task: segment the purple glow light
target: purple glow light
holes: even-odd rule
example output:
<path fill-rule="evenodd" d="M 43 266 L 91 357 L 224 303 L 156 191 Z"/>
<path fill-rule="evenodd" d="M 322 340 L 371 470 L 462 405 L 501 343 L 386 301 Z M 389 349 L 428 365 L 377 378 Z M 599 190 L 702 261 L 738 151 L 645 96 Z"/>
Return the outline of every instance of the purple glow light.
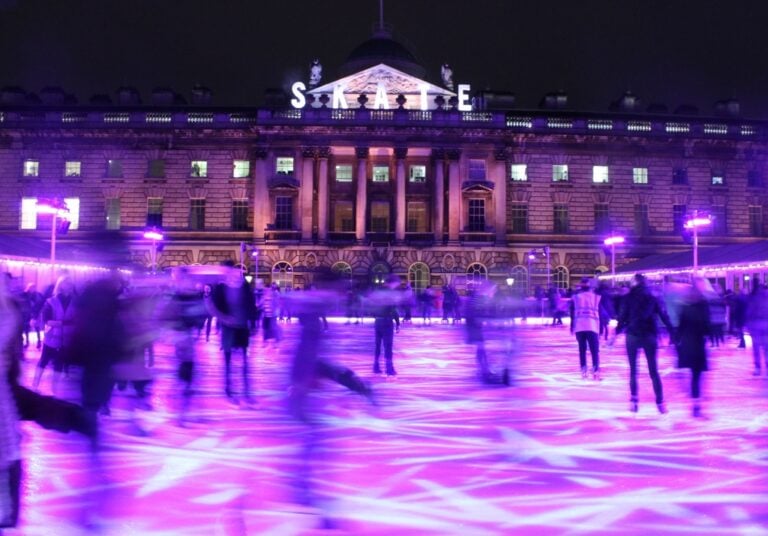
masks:
<path fill-rule="evenodd" d="M 686 222 L 684 226 L 686 229 L 690 229 L 698 227 L 712 224 L 712 220 L 710 216 L 704 217 L 696 217 L 691 219 Z"/>
<path fill-rule="evenodd" d="M 610 237 L 609 237 L 604 240 L 604 244 L 608 246 L 624 243 L 625 242 L 625 238 L 621 236 L 612 236 Z"/>
<path fill-rule="evenodd" d="M 38 214 L 51 214 L 55 215 L 60 218 L 68 219 L 69 215 L 69 211 L 67 208 L 59 207 L 44 203 L 37 203 L 35 209 Z"/>
<path fill-rule="evenodd" d="M 164 238 L 163 234 L 162 234 L 157 231 L 148 231 L 143 234 L 144 238 L 157 241 L 162 241 Z"/>

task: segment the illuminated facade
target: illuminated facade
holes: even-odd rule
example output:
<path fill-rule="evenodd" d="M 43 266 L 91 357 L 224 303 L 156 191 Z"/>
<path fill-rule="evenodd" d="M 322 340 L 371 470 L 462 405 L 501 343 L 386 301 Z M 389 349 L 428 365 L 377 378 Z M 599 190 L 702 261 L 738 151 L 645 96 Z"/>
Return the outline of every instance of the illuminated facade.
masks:
<path fill-rule="evenodd" d="M 284 101 L 263 107 L 225 109 L 201 103 L 139 105 L 133 92 L 121 90 L 117 104 L 67 105 L 54 96 L 42 104 L 26 105 L 5 95 L 0 110 L 0 162 L 1 200 L 0 227 L 4 234 L 49 237 L 45 217 L 34 212 L 34 199 L 65 199 L 75 219 L 62 243 L 96 240 L 108 229 L 128 235 L 134 262 L 150 267 L 152 245 L 141 236 L 147 228 L 163 229 L 166 244 L 156 261 L 160 268 L 232 260 L 265 279 L 297 286 L 308 284 L 317 268 L 329 267 L 363 282 L 392 271 L 410 279 L 415 288 L 452 282 L 460 288 L 479 277 L 511 282 L 521 293 L 551 282 L 564 287 L 584 276 L 610 269 L 610 255 L 602 240 L 611 233 L 625 235 L 628 243 L 616 251 L 618 264 L 652 253 L 677 251 L 689 247 L 681 236 L 683 221 L 695 210 L 712 214 L 716 223 L 701 236 L 702 246 L 750 241 L 765 236 L 765 124 L 726 114 L 706 117 L 642 113 L 631 95 L 625 95 L 614 112 L 596 113 L 565 111 L 565 96 L 552 95 L 537 110 L 496 109 L 492 95 L 472 93 L 467 84 L 454 84 L 444 65 L 441 85 L 425 81 L 422 67 L 398 44 L 381 33 L 360 46 L 340 69 L 341 77 L 324 85 L 315 71 L 309 84 L 295 85 Z"/>

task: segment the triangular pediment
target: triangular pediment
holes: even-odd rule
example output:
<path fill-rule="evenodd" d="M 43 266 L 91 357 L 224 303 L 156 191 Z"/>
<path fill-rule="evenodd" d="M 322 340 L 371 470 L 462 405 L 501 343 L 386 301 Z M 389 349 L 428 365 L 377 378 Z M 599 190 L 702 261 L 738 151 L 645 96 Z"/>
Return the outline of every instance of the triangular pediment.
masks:
<path fill-rule="evenodd" d="M 456 93 L 411 75 L 382 63 L 353 74 L 311 89 L 306 93 L 316 97 L 313 106 L 321 106 L 318 100 L 321 95 L 327 95 L 330 99 L 339 86 L 349 109 L 361 107 L 357 99 L 361 95 L 365 95 L 368 99 L 366 107 L 371 108 L 394 109 L 399 107 L 396 100 L 399 95 L 405 96 L 407 100 L 403 108 L 408 109 L 422 109 L 422 93 L 426 93 L 427 109 L 433 109 L 437 107 L 434 101 L 436 97 L 442 96 L 447 104 L 450 98 L 456 96 Z M 376 106 L 376 101 L 377 92 L 381 92 L 382 87 L 386 95 L 386 105 Z"/>

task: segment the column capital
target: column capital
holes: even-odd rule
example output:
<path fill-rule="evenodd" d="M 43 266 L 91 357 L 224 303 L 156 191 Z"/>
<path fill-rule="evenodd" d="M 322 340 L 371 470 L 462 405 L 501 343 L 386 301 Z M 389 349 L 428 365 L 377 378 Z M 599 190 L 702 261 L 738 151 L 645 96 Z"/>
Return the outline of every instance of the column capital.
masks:
<path fill-rule="evenodd" d="M 311 159 L 316 157 L 318 151 L 316 147 L 310 147 L 304 146 L 306 147 L 301 147 L 301 156 L 306 159 Z"/>
<path fill-rule="evenodd" d="M 268 155 L 269 151 L 267 147 L 258 146 L 260 147 L 255 147 L 252 151 L 252 152 L 254 159 L 261 160 L 266 159 Z"/>
<path fill-rule="evenodd" d="M 396 158 L 397 159 L 401 160 L 406 158 L 408 153 L 408 147 L 395 147 L 394 150 L 394 154 Z"/>
<path fill-rule="evenodd" d="M 461 150 L 457 148 L 450 148 L 445 151 L 446 157 L 448 160 L 453 161 L 457 161 L 460 159 L 461 155 Z"/>
<path fill-rule="evenodd" d="M 506 162 L 509 158 L 509 154 L 510 152 L 508 147 L 504 146 L 498 146 L 494 148 L 494 159 L 498 162 Z"/>
<path fill-rule="evenodd" d="M 433 148 L 432 151 L 432 158 L 436 160 L 443 160 L 445 157 L 445 149 L 441 148 Z"/>
<path fill-rule="evenodd" d="M 331 149 L 327 146 L 317 147 L 316 152 L 317 158 L 322 159 L 326 159 L 330 158 L 331 154 Z"/>
<path fill-rule="evenodd" d="M 367 159 L 369 155 L 369 148 L 367 147 L 355 147 L 355 154 L 358 159 Z"/>

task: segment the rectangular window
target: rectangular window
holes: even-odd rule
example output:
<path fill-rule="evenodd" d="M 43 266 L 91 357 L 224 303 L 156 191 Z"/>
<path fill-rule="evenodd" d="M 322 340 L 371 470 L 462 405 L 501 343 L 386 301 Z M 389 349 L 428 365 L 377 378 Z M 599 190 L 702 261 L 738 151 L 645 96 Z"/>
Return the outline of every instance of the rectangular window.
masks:
<path fill-rule="evenodd" d="M 148 163 L 148 177 L 153 178 L 165 178 L 165 160 L 161 159 L 150 159 Z"/>
<path fill-rule="evenodd" d="M 189 227 L 190 230 L 203 230 L 205 227 L 205 223 L 206 199 L 195 198 L 190 200 Z"/>
<path fill-rule="evenodd" d="M 527 164 L 512 164 L 510 170 L 511 180 L 517 182 L 525 182 L 528 180 L 527 173 Z"/>
<path fill-rule="evenodd" d="M 673 229 L 675 233 L 682 233 L 684 229 L 684 225 L 686 220 L 687 209 L 686 205 L 673 205 Z"/>
<path fill-rule="evenodd" d="M 373 166 L 373 182 L 389 182 L 389 166 Z"/>
<path fill-rule="evenodd" d="M 468 232 L 485 232 L 485 199 L 469 199 L 468 210 Z"/>
<path fill-rule="evenodd" d="M 293 230 L 293 197 L 285 196 L 278 196 L 275 200 L 275 229 L 280 230 Z"/>
<path fill-rule="evenodd" d="M 121 202 L 120 198 L 111 198 L 106 200 L 106 205 L 105 209 L 106 217 L 106 230 L 119 230 L 121 225 Z"/>
<path fill-rule="evenodd" d="M 373 201 L 371 204 L 371 232 L 378 233 L 386 233 L 390 232 L 390 203 L 386 201 Z"/>
<path fill-rule="evenodd" d="M 294 171 L 294 157 L 276 157 L 276 173 L 278 174 L 293 175 Z"/>
<path fill-rule="evenodd" d="M 335 180 L 338 182 L 352 182 L 353 178 L 353 166 L 348 164 L 337 164 L 335 167 Z"/>
<path fill-rule="evenodd" d="M 688 185 L 688 173 L 686 168 L 676 168 L 673 170 L 672 185 Z"/>
<path fill-rule="evenodd" d="M 553 232 L 557 234 L 565 234 L 569 232 L 569 219 L 568 206 L 561 204 L 554 205 L 553 218 Z"/>
<path fill-rule="evenodd" d="M 107 162 L 107 169 L 106 176 L 109 178 L 123 178 L 122 160 L 110 159 Z"/>
<path fill-rule="evenodd" d="M 249 231 L 248 222 L 248 200 L 233 200 L 232 207 L 231 225 L 233 231 Z"/>
<path fill-rule="evenodd" d="M 25 230 L 33 230 L 37 228 L 37 198 L 22 198 L 21 202 L 20 223 L 20 229 Z"/>
<path fill-rule="evenodd" d="M 711 227 L 712 234 L 718 236 L 723 236 L 727 235 L 727 212 L 725 206 L 713 206 L 711 209 L 712 222 Z"/>
<path fill-rule="evenodd" d="M 511 211 L 512 233 L 528 233 L 528 207 L 526 204 L 516 203 L 511 204 Z"/>
<path fill-rule="evenodd" d="M 594 165 L 593 168 L 593 183 L 598 184 L 604 184 L 609 183 L 609 167 L 604 165 Z"/>
<path fill-rule="evenodd" d="M 711 177 L 711 184 L 714 186 L 721 186 L 725 185 L 725 175 L 723 171 L 717 170 L 713 170 Z"/>
<path fill-rule="evenodd" d="M 65 168 L 64 173 L 65 177 L 81 177 L 81 161 L 65 161 Z"/>
<path fill-rule="evenodd" d="M 757 237 L 762 237 L 764 232 L 763 211 L 762 206 L 749 206 L 749 217 L 750 235 Z"/>
<path fill-rule="evenodd" d="M 151 228 L 162 228 L 163 224 L 163 198 L 147 198 L 147 210 L 146 227 Z"/>
<path fill-rule="evenodd" d="M 486 164 L 485 160 L 479 159 L 470 159 L 468 165 L 468 179 L 471 181 L 486 181 Z"/>
<path fill-rule="evenodd" d="M 333 222 L 333 228 L 334 232 L 355 232 L 354 207 L 352 201 L 338 201 L 333 204 L 333 213 L 334 217 Z"/>
<path fill-rule="evenodd" d="M 568 165 L 552 165 L 553 178 L 553 182 L 568 182 L 569 178 L 568 177 Z"/>
<path fill-rule="evenodd" d="M 633 170 L 633 184 L 648 184 L 648 169 L 643 167 L 634 167 Z"/>
<path fill-rule="evenodd" d="M 747 187 L 762 187 L 764 184 L 763 174 L 758 170 L 749 170 L 747 176 Z"/>
<path fill-rule="evenodd" d="M 71 230 L 77 230 L 79 227 L 80 198 L 63 198 L 64 204 L 67 210 L 67 218 L 70 223 L 69 228 Z"/>
<path fill-rule="evenodd" d="M 609 207 L 608 203 L 596 203 L 594 207 L 595 232 L 599 234 L 609 233 L 611 230 Z"/>
<path fill-rule="evenodd" d="M 197 178 L 204 178 L 208 176 L 207 171 L 207 161 L 199 160 L 192 160 L 190 167 L 190 176 Z"/>
<path fill-rule="evenodd" d="M 409 168 L 409 181 L 413 183 L 422 183 L 426 182 L 426 165 L 410 165 Z"/>
<path fill-rule="evenodd" d="M 429 231 L 427 212 L 427 204 L 423 201 L 410 201 L 407 205 L 406 232 L 415 233 L 425 233 Z"/>
<path fill-rule="evenodd" d="M 650 230 L 648 210 L 648 204 L 638 204 L 634 206 L 634 230 L 636 235 L 641 236 L 646 236 L 650 234 Z"/>
<path fill-rule="evenodd" d="M 233 160 L 233 178 L 246 178 L 250 176 L 250 160 Z"/>
<path fill-rule="evenodd" d="M 23 163 L 23 177 L 39 177 L 39 161 L 35 160 L 25 160 Z"/>

